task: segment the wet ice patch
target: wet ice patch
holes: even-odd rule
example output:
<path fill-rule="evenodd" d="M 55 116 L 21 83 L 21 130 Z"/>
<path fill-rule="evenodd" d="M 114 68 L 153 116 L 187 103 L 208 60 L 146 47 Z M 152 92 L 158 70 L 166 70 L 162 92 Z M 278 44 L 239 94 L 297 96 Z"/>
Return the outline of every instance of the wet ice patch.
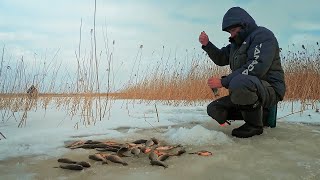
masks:
<path fill-rule="evenodd" d="M 197 125 L 190 129 L 183 127 L 178 128 L 178 129 L 174 128 L 170 128 L 164 135 L 167 139 L 167 141 L 174 144 L 191 145 L 201 145 L 222 144 L 228 144 L 233 142 L 232 139 L 222 132 L 215 131 L 213 130 L 209 130 L 200 125 Z"/>
<path fill-rule="evenodd" d="M 44 130 L 40 130 L 31 132 L 25 132 L 25 135 L 17 136 L 2 140 L 0 148 L 0 160 L 5 159 L 11 157 L 15 157 L 27 155 L 39 155 L 58 156 L 67 152 L 69 150 L 64 147 L 64 142 L 67 141 L 73 142 L 79 140 L 88 140 L 111 139 L 121 139 L 127 136 L 127 134 L 120 132 L 116 130 L 111 130 L 97 131 L 91 134 L 85 129 L 81 129 L 75 132 L 58 130 L 50 130 L 48 129 L 46 133 Z M 26 128 L 21 130 L 27 130 Z"/>
<path fill-rule="evenodd" d="M 142 129 L 136 128 L 130 128 L 127 133 L 135 133 L 140 130 Z"/>
<path fill-rule="evenodd" d="M 320 134 L 320 131 L 318 130 L 312 130 L 313 133 L 317 133 Z"/>

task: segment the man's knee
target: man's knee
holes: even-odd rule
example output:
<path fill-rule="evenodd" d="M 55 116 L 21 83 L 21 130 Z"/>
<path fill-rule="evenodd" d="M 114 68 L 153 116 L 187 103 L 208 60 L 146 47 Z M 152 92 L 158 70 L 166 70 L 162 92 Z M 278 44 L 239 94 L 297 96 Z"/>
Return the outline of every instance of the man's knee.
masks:
<path fill-rule="evenodd" d="M 214 112 L 216 111 L 216 101 L 214 101 L 210 103 L 207 107 L 207 114 L 212 117 L 214 116 Z"/>
<path fill-rule="evenodd" d="M 229 86 L 229 89 L 231 100 L 234 104 L 241 105 L 247 105 L 254 104 L 258 99 L 256 84 L 255 84 L 258 80 L 256 77 L 247 75 L 239 74 L 232 79 Z"/>
<path fill-rule="evenodd" d="M 207 108 L 207 114 L 214 119 L 220 124 L 226 123 L 225 122 L 227 119 L 227 113 L 226 109 L 223 108 L 218 106 L 217 103 L 217 101 L 214 101 L 208 105 Z"/>

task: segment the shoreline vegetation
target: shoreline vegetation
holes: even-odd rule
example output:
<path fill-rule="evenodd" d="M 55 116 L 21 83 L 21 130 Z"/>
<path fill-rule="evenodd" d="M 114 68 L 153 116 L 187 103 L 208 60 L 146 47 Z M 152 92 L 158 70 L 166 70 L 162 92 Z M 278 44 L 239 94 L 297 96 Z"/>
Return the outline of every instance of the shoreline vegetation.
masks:
<path fill-rule="evenodd" d="M 113 97 L 117 97 L 121 96 L 121 93 L 38 93 L 36 98 L 53 97 L 89 97 L 99 97 L 97 96 L 105 97 L 109 96 Z M 29 94 L 27 93 L 0 93 L 0 98 L 19 98 L 17 97 L 31 98 Z"/>
<path fill-rule="evenodd" d="M 1 62 L 0 73 L 1 86 L 0 89 L 0 106 L 2 122 L 14 117 L 17 111 L 23 112 L 18 128 L 26 125 L 27 113 L 40 107 L 46 109 L 50 103 L 54 103 L 54 107 L 60 110 L 62 108 L 72 117 L 79 113 L 84 125 L 93 123 L 111 115 L 109 114 L 114 99 L 127 99 L 127 104 L 141 102 L 154 103 L 156 109 L 156 103 L 163 103 L 169 105 L 194 105 L 218 98 L 228 94 L 228 90 L 223 88 L 219 89 L 219 95 L 216 97 L 212 91 L 207 85 L 207 78 L 214 76 L 220 77 L 230 73 L 228 67 L 219 67 L 214 64 L 205 53 L 194 55 L 187 58 L 185 63 L 168 58 L 164 60 L 164 53 L 161 58 L 161 62 L 149 66 L 146 72 L 141 72 L 140 62 L 142 57 L 136 58 L 134 64 L 139 64 L 132 69 L 129 80 L 123 88 L 113 92 L 115 82 L 112 63 L 114 61 L 111 55 L 114 52 L 106 50 L 108 65 L 106 74 L 102 74 L 104 78 L 99 78 L 100 74 L 98 68 L 94 62 L 94 58 L 90 59 L 84 59 L 84 62 L 78 62 L 79 66 L 75 78 L 71 78 L 57 88 L 57 78 L 59 67 L 50 66 L 51 72 L 49 71 L 49 67 L 44 63 L 43 67 L 38 67 L 42 72 L 37 72 L 29 73 L 27 66 L 22 59 L 15 68 L 3 64 L 3 57 Z M 320 95 L 320 48 L 317 42 L 317 46 L 310 51 L 303 46 L 301 49 L 294 52 L 288 51 L 286 55 L 281 55 L 283 67 L 284 67 L 287 90 L 284 101 L 301 101 L 301 111 L 310 108 L 318 110 Z M 103 80 L 107 80 L 107 84 L 103 90 L 100 88 Z M 143 46 L 140 46 L 138 54 L 142 54 L 142 50 Z M 80 64 L 85 64 L 89 60 L 89 66 L 80 66 Z M 48 73 L 52 74 L 51 79 L 44 75 Z M 101 57 L 95 60 L 99 65 Z M 62 76 L 62 80 L 67 78 Z M 59 92 L 54 90 L 59 88 Z M 69 81 L 73 79 L 73 83 Z M 152 102 L 155 100 L 159 102 Z"/>
<path fill-rule="evenodd" d="M 176 67 L 170 72 L 163 72 L 158 70 L 164 67 L 159 66 L 154 68 L 153 73 L 145 75 L 140 82 L 128 86 L 123 90 L 121 91 L 126 98 L 131 98 L 153 100 L 159 99 L 188 100 L 207 100 L 214 99 L 215 97 L 207 85 L 207 78 L 214 76 L 220 77 L 228 74 L 231 72 L 225 67 L 217 67 L 207 56 L 205 60 L 193 59 L 190 67 Z M 290 51 L 281 55 L 282 63 L 284 70 L 287 89 L 284 100 L 293 101 L 299 101 L 303 102 L 308 101 L 319 101 L 320 97 L 320 48 L 317 41 L 317 46 L 310 50 L 308 50 L 303 44 L 301 49 L 294 52 Z M 220 96 L 224 96 L 228 94 L 228 90 L 222 87 L 219 91 Z M 179 72 L 180 69 L 187 69 L 186 73 Z"/>

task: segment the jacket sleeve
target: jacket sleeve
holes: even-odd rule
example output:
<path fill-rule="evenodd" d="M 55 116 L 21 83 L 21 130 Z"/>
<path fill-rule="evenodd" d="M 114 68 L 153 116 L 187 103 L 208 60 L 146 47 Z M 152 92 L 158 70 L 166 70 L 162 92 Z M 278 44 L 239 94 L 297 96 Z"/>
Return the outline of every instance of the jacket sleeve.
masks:
<path fill-rule="evenodd" d="M 250 75 L 258 77 L 260 79 L 267 73 L 272 64 L 273 58 L 274 58 L 277 46 L 277 42 L 272 32 L 260 32 L 255 35 L 255 36 L 247 52 L 248 58 L 248 59 L 247 63 L 227 76 L 221 79 L 221 82 L 224 87 L 228 88 L 229 84 L 233 77 L 234 77 L 239 74 Z"/>
<path fill-rule="evenodd" d="M 227 46 L 220 49 L 218 48 L 213 44 L 209 41 L 209 42 L 206 46 L 202 46 L 202 49 L 207 52 L 207 53 L 212 61 L 217 65 L 222 66 L 229 65 L 229 60 L 230 48 L 230 44 Z"/>

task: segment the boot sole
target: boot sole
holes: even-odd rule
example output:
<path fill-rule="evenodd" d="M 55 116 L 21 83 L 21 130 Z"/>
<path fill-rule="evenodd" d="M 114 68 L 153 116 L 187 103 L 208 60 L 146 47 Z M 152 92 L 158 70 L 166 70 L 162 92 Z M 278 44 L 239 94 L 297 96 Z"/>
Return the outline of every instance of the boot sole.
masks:
<path fill-rule="evenodd" d="M 263 129 L 261 130 L 255 130 L 251 133 L 245 132 L 247 131 L 241 131 L 239 132 L 235 131 L 237 132 L 232 131 L 232 136 L 234 136 L 238 138 L 247 138 L 252 137 L 256 135 L 260 135 L 263 134 Z"/>

